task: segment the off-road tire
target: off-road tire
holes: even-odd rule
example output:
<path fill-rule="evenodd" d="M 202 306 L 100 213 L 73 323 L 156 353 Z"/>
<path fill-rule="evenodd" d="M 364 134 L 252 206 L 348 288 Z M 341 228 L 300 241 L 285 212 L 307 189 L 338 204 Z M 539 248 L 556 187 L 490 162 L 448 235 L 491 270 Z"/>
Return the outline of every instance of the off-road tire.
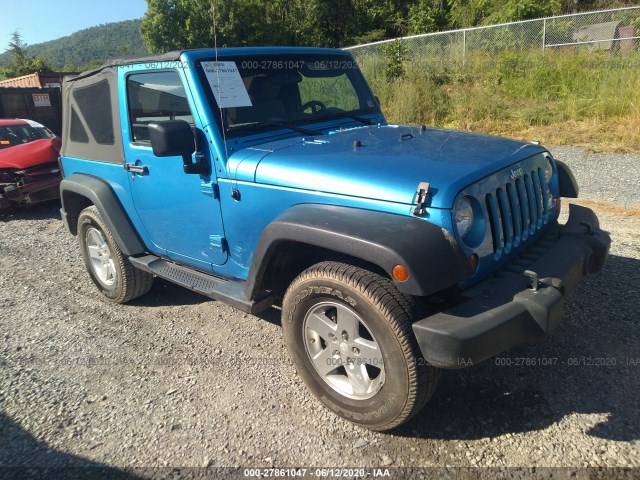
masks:
<path fill-rule="evenodd" d="M 402 294 L 389 279 L 363 269 L 336 262 L 323 262 L 312 266 L 300 274 L 290 285 L 284 297 L 282 309 L 282 320 L 284 339 L 297 371 L 311 392 L 325 405 L 339 416 L 369 429 L 381 431 L 391 429 L 405 422 L 418 412 L 434 393 L 440 377 L 440 370 L 427 364 L 422 357 L 411 327 L 416 314 L 416 308 L 412 299 Z M 384 368 L 384 377 L 377 393 L 366 392 L 362 397 L 373 395 L 368 398 L 351 397 L 330 385 L 328 378 L 339 378 L 336 371 L 323 377 L 317 367 L 321 353 L 310 352 L 310 345 L 325 353 L 324 348 L 316 345 L 332 345 L 325 338 L 319 341 L 314 329 L 310 329 L 311 316 L 333 305 L 349 315 L 349 309 L 361 320 L 381 352 Z M 351 351 L 354 344 L 341 342 L 338 349 Z M 340 321 L 336 313 L 335 322 L 338 326 Z M 327 336 L 335 343 L 331 332 Z"/>
<path fill-rule="evenodd" d="M 130 261 L 122 252 L 116 242 L 111 231 L 106 224 L 95 206 L 91 206 L 84 209 L 80 214 L 78 220 L 78 236 L 80 248 L 85 265 L 92 280 L 106 298 L 116 303 L 125 303 L 143 295 L 151 289 L 153 282 L 153 275 L 133 267 Z M 106 282 L 100 279 L 96 269 L 92 264 L 88 243 L 88 233 L 96 230 L 101 234 L 109 251 L 110 257 L 113 261 L 114 273 L 112 277 L 112 282 Z"/>

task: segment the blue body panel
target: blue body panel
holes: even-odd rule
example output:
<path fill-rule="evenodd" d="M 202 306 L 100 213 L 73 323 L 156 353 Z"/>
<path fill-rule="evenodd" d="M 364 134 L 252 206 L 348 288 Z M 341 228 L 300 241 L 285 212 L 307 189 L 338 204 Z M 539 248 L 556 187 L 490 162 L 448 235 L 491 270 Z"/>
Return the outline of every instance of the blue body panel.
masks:
<path fill-rule="evenodd" d="M 300 190 L 300 189 L 257 184 L 253 182 L 238 182 L 224 179 L 219 180 L 222 208 L 225 220 L 225 230 L 230 248 L 230 258 L 223 270 L 218 271 L 232 277 L 244 280 L 247 276 L 253 253 L 264 228 L 283 212 L 294 205 L 309 204 L 336 205 L 403 215 L 410 214 L 411 206 L 377 200 L 359 198 L 355 197 Z M 241 201 L 232 200 L 231 193 L 233 187 L 241 191 Z M 446 211 L 444 221 L 448 220 L 450 229 L 450 211 Z M 433 220 L 443 220 L 438 210 Z M 237 222 L 230 219 L 242 219 Z"/>
<path fill-rule="evenodd" d="M 492 136 L 440 129 L 428 129 L 421 133 L 418 127 L 386 125 L 355 128 L 324 136 L 291 138 L 264 143 L 249 150 L 262 152 L 262 156 L 254 154 L 247 159 L 243 150 L 231 156 L 229 164 L 237 179 L 267 184 L 408 204 L 413 204 L 419 182 L 430 182 L 431 208 L 452 208 L 455 197 L 463 188 L 507 166 L 544 151 L 543 147 Z M 356 140 L 361 141 L 362 147 L 353 147 Z"/>
<path fill-rule="evenodd" d="M 219 238 L 225 238 L 219 202 L 214 195 L 215 178 L 184 174 L 182 158 L 178 156 L 161 158 L 154 155 L 150 145 L 134 143 L 130 129 L 128 115 L 122 115 L 120 119 L 125 158 L 129 163 L 146 166 L 148 171 L 144 174 L 134 173 L 127 175 L 135 211 L 127 210 L 131 216 L 136 216 L 138 222 L 142 224 L 146 235 L 158 251 L 169 258 L 208 271 L 215 265 L 223 265 L 227 259 L 226 248 L 217 242 Z M 201 109 L 196 97 L 192 95 L 184 76 L 186 70 L 177 69 L 184 86 L 196 129 L 204 128 L 199 113 Z M 157 70 L 148 64 L 119 70 L 118 80 L 120 92 L 127 92 L 127 78 L 131 75 Z M 120 94 L 120 112 L 127 112 L 127 94 Z M 210 162 L 210 148 L 203 151 L 205 161 Z"/>
<path fill-rule="evenodd" d="M 135 212 L 135 206 L 133 203 L 129 186 L 128 175 L 121 164 L 106 163 L 70 157 L 62 157 L 62 162 L 64 170 L 64 176 L 67 177 L 75 173 L 91 175 L 101 179 L 110 185 L 125 211 L 129 213 L 129 217 L 132 223 L 146 247 L 152 252 L 158 255 L 166 255 L 166 252 L 152 242 L 138 216 L 130 214 Z"/>

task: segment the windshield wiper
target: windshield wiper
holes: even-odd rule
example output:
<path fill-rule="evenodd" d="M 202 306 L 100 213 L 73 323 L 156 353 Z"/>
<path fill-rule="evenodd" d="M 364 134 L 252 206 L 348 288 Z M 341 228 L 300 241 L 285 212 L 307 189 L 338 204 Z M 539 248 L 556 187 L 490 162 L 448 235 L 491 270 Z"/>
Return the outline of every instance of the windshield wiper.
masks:
<path fill-rule="evenodd" d="M 360 122 L 369 125 L 373 125 L 375 122 L 370 119 L 354 115 L 347 113 L 342 113 L 338 115 L 341 117 L 346 117 Z"/>
<path fill-rule="evenodd" d="M 228 128 L 227 131 L 245 130 L 256 131 L 271 127 L 282 127 L 307 135 L 319 135 L 322 133 L 317 131 L 300 127 L 288 122 L 271 120 L 268 120 L 249 124 L 235 125 Z"/>
<path fill-rule="evenodd" d="M 375 122 L 367 118 L 351 114 L 348 112 L 339 112 L 335 113 L 322 116 L 319 116 L 308 119 L 309 122 L 314 121 L 323 121 L 342 118 L 349 118 L 357 121 L 364 124 L 369 125 L 373 125 Z"/>

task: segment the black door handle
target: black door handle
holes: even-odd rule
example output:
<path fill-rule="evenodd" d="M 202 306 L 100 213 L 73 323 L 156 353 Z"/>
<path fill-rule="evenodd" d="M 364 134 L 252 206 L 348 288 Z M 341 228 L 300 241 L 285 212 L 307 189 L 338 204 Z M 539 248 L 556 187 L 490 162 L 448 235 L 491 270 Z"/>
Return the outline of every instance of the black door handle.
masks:
<path fill-rule="evenodd" d="M 148 173 L 148 167 L 144 165 L 138 165 L 127 163 L 125 163 L 124 166 L 125 171 L 133 173 L 146 174 Z"/>

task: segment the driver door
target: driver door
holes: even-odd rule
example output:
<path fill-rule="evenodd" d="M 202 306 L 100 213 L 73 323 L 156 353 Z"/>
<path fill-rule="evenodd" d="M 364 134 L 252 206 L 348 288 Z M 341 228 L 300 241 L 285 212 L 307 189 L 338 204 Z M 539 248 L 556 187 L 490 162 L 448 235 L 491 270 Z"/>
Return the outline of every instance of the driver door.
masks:
<path fill-rule="evenodd" d="M 128 125 L 122 130 L 129 133 L 128 143 L 125 133 L 125 150 L 131 194 L 136 211 L 148 237 L 159 252 L 171 259 L 205 270 L 211 270 L 213 266 L 225 264 L 227 258 L 220 204 L 216 195 L 215 178 L 184 173 L 182 157 L 155 157 L 151 147 L 147 125 L 151 122 L 167 120 L 185 120 L 193 126 L 196 135 L 203 135 L 190 105 L 188 96 L 179 73 L 175 70 L 134 72 L 125 76 L 127 93 Z M 195 145 L 206 145 L 194 154 L 211 161 L 206 141 L 197 141 Z"/>

